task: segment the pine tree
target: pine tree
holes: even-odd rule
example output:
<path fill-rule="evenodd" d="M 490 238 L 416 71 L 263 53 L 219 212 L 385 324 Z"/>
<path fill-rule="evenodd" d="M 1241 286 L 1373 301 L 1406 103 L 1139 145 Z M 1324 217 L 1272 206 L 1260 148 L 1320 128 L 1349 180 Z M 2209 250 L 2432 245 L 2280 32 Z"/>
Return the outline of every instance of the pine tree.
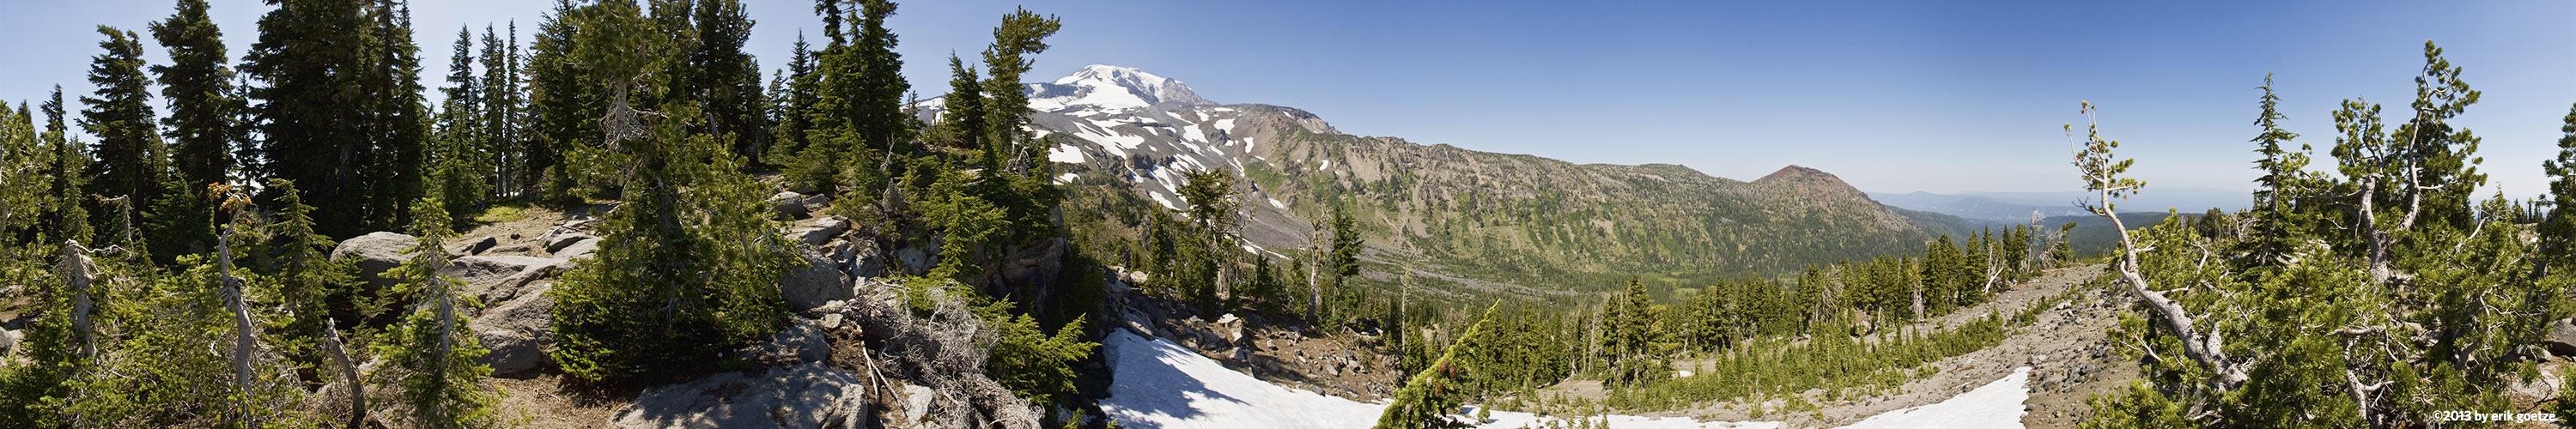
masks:
<path fill-rule="evenodd" d="M 675 90 L 697 101 L 708 118 L 706 132 L 717 136 L 732 135 L 732 150 L 750 161 L 751 165 L 760 165 L 771 141 L 769 127 L 760 107 L 768 103 L 761 92 L 759 67 L 754 58 L 743 50 L 754 24 L 738 0 L 704 0 L 693 10 L 698 46 L 688 54 L 686 74 L 678 78 L 683 87 Z"/>
<path fill-rule="evenodd" d="M 1184 184 L 1177 191 L 1187 204 L 1183 214 L 1189 218 L 1202 253 L 1208 258 L 1204 263 L 1212 265 L 1201 269 L 1210 269 L 1214 275 L 1208 283 L 1193 285 L 1204 289 L 1198 294 L 1199 305 L 1210 313 L 1220 312 L 1225 307 L 1218 301 L 1219 297 L 1233 295 L 1229 273 L 1234 264 L 1232 257 L 1236 231 L 1241 223 L 1239 194 L 1231 171 L 1216 168 L 1182 172 Z"/>
<path fill-rule="evenodd" d="M 820 53 L 816 80 L 816 102 L 808 117 L 815 129 L 806 134 L 805 150 L 798 154 L 796 178 L 823 193 L 838 193 L 840 188 L 877 189 L 879 178 L 873 170 L 852 167 L 861 161 L 878 159 L 870 153 L 904 137 L 907 119 L 902 116 L 903 94 L 910 89 L 900 76 L 901 63 L 895 35 L 885 26 L 885 19 L 895 13 L 895 3 L 883 0 L 864 0 L 849 25 L 856 27 L 844 45 L 838 37 Z"/>
<path fill-rule="evenodd" d="M 986 138 L 990 145 L 1003 149 L 1009 164 L 1006 170 L 1028 176 L 1033 167 L 1031 159 L 1047 148 L 1035 147 L 1022 140 L 1028 105 L 1027 95 L 1022 91 L 1021 77 L 1033 67 L 1035 59 L 1029 58 L 1050 48 L 1043 40 L 1061 29 L 1061 21 L 1053 16 L 1040 16 L 1023 8 L 1005 16 L 994 32 L 995 41 L 983 53 L 986 71 L 990 77 L 983 82 L 988 99 L 986 114 L 990 116 L 985 125 L 990 129 Z M 1034 177 L 1047 177 L 1041 170 Z"/>
<path fill-rule="evenodd" d="M 2557 141 L 2559 152 L 2555 159 L 2543 161 L 2544 174 L 2552 177 L 2548 204 L 2552 208 L 2540 227 L 2539 254 L 2542 258 L 2537 261 L 2536 276 L 2548 276 L 2556 270 L 2576 270 L 2576 249 L 2576 107 L 2572 107 L 2562 126 L 2563 137 Z"/>
<path fill-rule="evenodd" d="M 584 79 L 608 85 L 605 146 L 624 152 L 626 202 L 600 222 L 601 243 L 595 257 L 570 273 L 548 293 L 557 300 L 552 327 L 561 345 L 549 354 L 570 374 L 585 381 L 616 379 L 700 365 L 718 350 L 768 335 L 787 320 L 774 283 L 797 258 L 761 203 L 764 187 L 739 171 L 742 161 L 707 136 L 684 131 L 702 118 L 682 100 L 663 100 L 657 117 L 640 116 L 634 93 L 664 90 L 647 74 L 672 59 L 658 21 L 646 18 L 632 2 L 612 0 L 582 10 L 573 19 L 582 30 L 573 41 L 572 57 L 590 66 Z"/>
<path fill-rule="evenodd" d="M 2284 149 L 2284 145 L 2299 136 L 2282 129 L 2278 123 L 2287 117 L 2277 111 L 2279 97 L 2273 93 L 2271 75 L 2267 73 L 2260 98 L 2261 111 L 2255 124 L 2264 130 L 2251 141 L 2257 143 L 2256 153 L 2262 156 L 2254 163 L 2262 175 L 2255 180 L 2253 229 L 2256 235 L 2265 239 L 2257 241 L 2251 256 L 2259 263 L 2264 263 L 2288 250 L 2291 230 L 2287 227 L 2296 222 L 2291 204 L 2298 199 L 2304 170 L 2309 161 L 2306 153 L 2311 149 L 2304 143 L 2295 152 Z"/>
<path fill-rule="evenodd" d="M 208 6 L 204 0 L 179 0 L 176 13 L 166 20 L 151 24 L 151 33 L 170 54 L 173 64 L 151 67 L 163 86 L 163 95 L 170 105 L 170 116 L 163 121 L 168 127 L 168 137 L 175 145 L 172 159 L 182 183 L 193 189 L 206 184 L 225 182 L 234 165 L 233 154 L 235 145 L 246 140 L 237 121 L 246 108 L 234 84 L 235 74 L 226 64 L 227 54 L 221 39 L 221 32 L 208 16 Z"/>
<path fill-rule="evenodd" d="M 568 167 L 565 160 L 570 156 L 588 153 L 585 143 L 599 140 L 598 119 L 604 116 L 602 100 L 597 97 L 602 90 L 595 82 L 585 81 L 586 74 L 570 59 L 580 28 L 575 25 L 574 16 L 582 9 L 574 7 L 569 0 L 558 0 L 555 8 L 546 14 L 533 38 L 528 65 L 531 119 L 531 129 L 524 151 L 525 167 L 531 176 L 543 181 L 544 199 L 559 202 L 576 202 L 575 188 L 586 184 L 590 181 L 582 171 Z"/>
<path fill-rule="evenodd" d="M 475 63 L 470 28 L 460 25 L 451 60 L 447 86 L 440 88 L 445 97 L 439 117 L 437 135 L 429 157 L 431 183 L 445 205 L 441 211 L 455 217 L 450 222 L 461 222 L 470 218 L 489 191 L 491 177 L 484 174 L 489 156 L 494 153 L 490 125 L 482 119 L 490 115 L 485 110 L 488 104 L 484 90 L 490 85 L 481 85 L 473 74 Z"/>
<path fill-rule="evenodd" d="M 1455 425 L 1446 418 L 1448 413 L 1459 408 L 1472 393 L 1469 387 L 1468 373 L 1477 370 L 1462 365 L 1492 333 L 1497 304 L 1492 305 L 1435 359 L 1426 366 L 1426 370 L 1409 377 L 1373 427 L 1381 429 L 1448 427 Z"/>
<path fill-rule="evenodd" d="M 48 212 L 51 198 L 46 192 L 51 180 L 46 175 L 52 169 L 51 152 L 37 131 L 28 105 L 22 102 L 14 112 L 0 104 L 0 281 L 7 281 L 15 268 L 7 265 L 17 263 L 15 254 L 22 246 L 42 245 L 47 237 L 41 236 L 38 221 Z"/>
<path fill-rule="evenodd" d="M 162 190 L 163 172 L 167 169 L 166 153 L 153 120 L 155 116 L 149 104 L 148 80 L 143 71 L 142 47 L 134 33 L 100 25 L 97 31 L 108 38 L 98 45 L 107 52 L 94 58 L 88 79 L 98 87 L 94 95 L 80 98 L 88 107 L 82 113 L 81 127 L 100 139 L 94 152 L 98 159 L 83 175 L 96 178 L 88 184 L 87 193 L 108 198 L 123 197 L 134 207 L 149 207 Z M 140 224 L 143 219 L 126 218 L 121 223 Z"/>
<path fill-rule="evenodd" d="M 439 273 L 449 258 L 442 244 L 453 236 L 448 227 L 448 215 L 434 196 L 412 205 L 416 210 L 412 231 L 418 239 L 415 245 L 405 250 L 414 256 L 388 274 L 403 281 L 396 293 L 414 298 L 414 303 L 386 341 L 375 344 L 374 351 L 394 371 L 379 373 L 394 380 L 401 387 L 400 404 L 408 409 L 410 422 L 414 427 L 431 428 L 483 427 L 491 425 L 498 397 L 480 384 L 490 375 L 490 368 L 475 361 L 488 352 L 473 335 L 461 331 L 468 322 L 457 307 L 477 305 L 457 290 L 463 283 Z"/>
<path fill-rule="evenodd" d="M 302 203 L 301 194 L 291 180 L 270 178 L 266 187 L 277 190 L 275 221 L 264 228 L 265 240 L 253 254 L 267 280 L 259 283 L 265 289 L 256 295 L 270 301 L 260 303 L 263 307 L 282 308 L 289 316 L 276 321 L 268 330 L 283 333 L 282 338 L 308 341 L 324 336 L 333 319 L 338 325 L 357 326 L 359 316 L 374 313 L 378 304 L 367 298 L 356 280 L 354 260 L 331 261 L 327 254 L 339 244 L 316 232 L 312 214 L 317 208 Z M 317 351 L 304 349 L 312 344 L 288 342 L 290 356 L 309 364 L 322 359 Z"/>
<path fill-rule="evenodd" d="M 783 165 L 795 162 L 793 158 L 804 150 L 810 140 L 808 135 L 814 128 L 811 116 L 818 101 L 815 56 L 800 30 L 792 51 L 792 56 L 783 72 L 780 95 L 772 97 L 771 101 L 777 104 L 772 134 L 774 143 L 764 161 L 771 164 Z"/>
<path fill-rule="evenodd" d="M 262 158 L 260 176 L 287 178 L 308 187 L 308 199 L 337 202 L 313 213 L 323 234 L 338 237 L 403 225 L 411 213 L 406 206 L 424 191 L 425 138 L 416 46 L 412 45 L 407 7 L 397 0 L 346 1 L 282 0 L 260 20 L 260 38 L 247 53 L 242 69 L 263 84 L 249 89 L 261 139 L 255 151 Z"/>
<path fill-rule="evenodd" d="M 1000 149 L 986 146 L 986 123 L 989 119 L 982 84 L 975 70 L 965 65 L 960 58 L 952 54 L 949 59 L 949 65 L 952 75 L 950 93 L 944 97 L 944 111 L 940 118 L 940 131 L 959 149 L 983 152 L 980 158 L 985 165 L 1000 165 Z"/>

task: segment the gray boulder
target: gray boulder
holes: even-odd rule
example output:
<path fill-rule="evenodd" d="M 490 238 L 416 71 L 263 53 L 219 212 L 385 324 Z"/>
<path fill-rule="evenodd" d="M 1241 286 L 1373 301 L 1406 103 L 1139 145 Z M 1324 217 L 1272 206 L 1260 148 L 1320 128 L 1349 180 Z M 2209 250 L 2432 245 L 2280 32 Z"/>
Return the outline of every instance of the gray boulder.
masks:
<path fill-rule="evenodd" d="M 585 238 L 550 253 L 555 257 L 566 260 L 573 260 L 587 258 L 596 252 L 600 238 Z"/>
<path fill-rule="evenodd" d="M 817 362 L 792 366 L 723 373 L 688 382 L 649 389 L 638 396 L 634 403 L 618 411 L 605 426 L 615 428 L 711 428 L 756 429 L 783 428 L 806 429 L 867 427 L 867 390 L 856 375 Z"/>
<path fill-rule="evenodd" d="M 831 358 L 831 345 L 822 323 L 816 320 L 800 318 L 772 336 L 769 341 L 744 347 L 736 355 L 749 360 L 777 365 L 803 363 L 826 362 Z"/>
<path fill-rule="evenodd" d="M 788 236 L 810 246 L 820 247 L 829 243 L 835 238 L 849 230 L 849 222 L 836 217 L 825 217 L 792 228 Z"/>
<path fill-rule="evenodd" d="M 598 239 L 597 237 L 586 234 L 576 233 L 565 233 L 561 234 L 551 234 L 544 240 L 545 250 L 551 253 L 559 253 L 564 249 L 582 241 Z"/>
<path fill-rule="evenodd" d="M 794 310 L 801 311 L 819 307 L 830 301 L 851 299 L 855 294 L 853 286 L 836 264 L 810 246 L 799 246 L 799 256 L 805 261 L 806 266 L 792 269 L 779 279 L 779 286 L 782 296 Z"/>
<path fill-rule="evenodd" d="M 887 258 L 874 242 L 869 240 L 849 241 L 835 241 L 830 247 L 834 252 L 833 260 L 842 265 L 846 273 L 857 278 L 875 278 L 885 276 Z"/>
<path fill-rule="evenodd" d="M 804 202 L 804 196 L 798 193 L 790 191 L 783 191 L 768 199 L 767 203 L 777 215 L 783 218 L 792 219 L 802 218 L 810 213 Z"/>
<path fill-rule="evenodd" d="M 398 280 L 384 277 L 383 273 L 399 265 L 410 257 L 404 250 L 416 244 L 418 239 L 409 235 L 391 232 L 374 232 L 344 241 L 337 246 L 330 255 L 331 261 L 354 260 L 362 278 L 377 288 L 393 286 Z"/>
<path fill-rule="evenodd" d="M 547 354 L 556 343 L 551 330 L 551 310 L 554 300 L 545 293 L 551 288 L 551 283 L 540 283 L 523 291 L 514 299 L 490 308 L 472 320 L 467 327 L 490 352 L 477 361 L 489 365 L 496 376 L 513 376 L 524 375 L 549 365 L 551 361 Z"/>
<path fill-rule="evenodd" d="M 564 259 L 524 256 L 485 255 L 460 257 L 451 261 L 440 273 L 461 281 L 465 284 L 463 291 L 484 303 L 497 303 L 511 300 L 525 294 L 523 290 L 532 283 L 550 281 L 558 276 L 566 264 Z"/>
<path fill-rule="evenodd" d="M 2543 339 L 2543 344 L 2548 347 L 2551 352 L 2559 356 L 2576 356 L 2576 318 L 2558 320 L 2550 324 L 2548 333 Z"/>
<path fill-rule="evenodd" d="M 0 328 L 0 359 L 5 359 L 12 355 L 21 339 L 22 334 L 16 331 Z"/>

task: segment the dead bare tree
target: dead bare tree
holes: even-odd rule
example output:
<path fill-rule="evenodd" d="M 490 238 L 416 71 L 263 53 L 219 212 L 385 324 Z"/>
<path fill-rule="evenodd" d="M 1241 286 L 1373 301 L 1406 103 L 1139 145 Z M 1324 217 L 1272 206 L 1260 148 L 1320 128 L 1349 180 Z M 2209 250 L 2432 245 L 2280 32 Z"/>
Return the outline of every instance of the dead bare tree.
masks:
<path fill-rule="evenodd" d="M 2220 391 L 2232 390 L 2249 380 L 2247 365 L 2237 363 L 2224 354 L 2222 338 L 2213 332 L 2204 333 L 2194 328 L 2195 319 L 2176 302 L 2152 287 L 2141 273 L 2140 254 L 2154 249 L 2141 247 L 2116 215 L 2113 199 L 2122 199 L 2145 186 L 2145 182 L 2120 176 L 2135 160 L 2116 159 L 2112 151 L 2119 143 L 2101 138 L 2094 116 L 2095 107 L 2086 101 L 2080 111 L 2088 121 L 2087 133 L 2081 141 L 2076 140 L 2070 123 L 2064 127 L 2075 152 L 2073 164 L 2078 168 L 2087 184 L 2087 190 L 2095 192 L 2099 199 L 2082 205 L 2086 210 L 2110 220 L 2120 242 L 2122 253 L 2114 263 L 2122 281 L 2149 307 L 2160 328 L 2180 341 L 2187 357 L 2206 365 L 2220 377 Z"/>

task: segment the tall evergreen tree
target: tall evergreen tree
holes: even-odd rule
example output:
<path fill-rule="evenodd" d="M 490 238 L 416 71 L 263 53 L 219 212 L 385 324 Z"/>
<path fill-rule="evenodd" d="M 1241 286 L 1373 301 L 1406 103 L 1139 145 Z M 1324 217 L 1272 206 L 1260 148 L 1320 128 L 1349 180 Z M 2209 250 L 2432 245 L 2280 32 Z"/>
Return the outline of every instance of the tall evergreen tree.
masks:
<path fill-rule="evenodd" d="M 2267 72 L 2259 101 L 2261 112 L 2254 124 L 2263 129 L 2252 141 L 2257 144 L 2256 153 L 2261 156 L 2255 163 L 2261 174 L 2255 181 L 2253 228 L 2256 235 L 2265 239 L 2256 242 L 2252 255 L 2258 264 L 2287 251 L 2292 213 L 2290 205 L 2298 198 L 2297 192 L 2308 158 L 2306 154 L 2311 148 L 2302 143 L 2294 153 L 2283 146 L 2299 136 L 2280 128 L 2280 121 L 2287 117 L 2278 111 L 2279 98 L 2272 89 L 2272 75 Z"/>
<path fill-rule="evenodd" d="M 471 218 L 475 206 L 484 200 L 492 182 L 486 173 L 487 159 L 494 153 L 489 125 L 485 120 L 487 104 L 484 85 L 474 76 L 475 63 L 470 28 L 460 25 L 453 51 L 447 85 L 440 88 L 445 96 L 438 119 L 437 137 L 433 143 L 429 159 L 431 186 L 442 197 L 442 211 L 461 220 Z"/>
<path fill-rule="evenodd" d="M 1023 140 L 1023 126 L 1027 123 L 1028 101 L 1020 78 L 1034 66 L 1034 56 L 1050 48 L 1043 40 L 1061 29 L 1061 21 L 1053 16 L 1041 16 L 1022 8 L 1004 16 L 1002 22 L 994 31 L 994 43 L 983 52 L 987 72 L 990 77 L 983 82 L 989 100 L 986 113 L 992 117 L 986 121 L 989 145 L 1002 148 L 1010 163 L 1005 170 L 1024 175 L 1046 176 L 1044 164 L 1033 166 L 1031 160 L 1041 148 L 1034 148 Z"/>
<path fill-rule="evenodd" d="M 88 193 L 107 198 L 124 197 L 131 207 L 148 207 L 160 193 L 167 164 L 165 148 L 156 128 L 148 90 L 149 80 L 143 73 L 142 48 L 135 33 L 99 25 L 98 32 L 108 38 L 99 45 L 106 52 L 94 58 L 88 79 L 98 87 L 93 96 L 81 97 L 87 107 L 82 113 L 81 127 L 100 140 L 94 151 L 98 159 L 83 175 L 96 178 L 89 183 Z M 128 218 L 117 222 L 140 224 L 142 219 Z"/>
<path fill-rule="evenodd" d="M 679 77 L 680 92 L 698 103 L 707 118 L 706 132 L 722 137 L 731 134 L 733 152 L 746 158 L 754 165 L 762 164 L 771 138 L 761 106 L 767 104 L 761 91 L 759 66 L 753 57 L 743 50 L 754 25 L 739 0 L 703 0 L 694 9 L 693 19 L 699 45 L 687 54 L 685 75 Z"/>
<path fill-rule="evenodd" d="M 289 179 L 307 187 L 309 199 L 336 202 L 314 213 L 323 234 L 340 237 L 403 225 L 410 213 L 407 207 L 422 191 L 426 154 L 416 46 L 412 44 L 407 5 L 397 0 L 343 1 L 319 0 L 276 0 L 277 7 L 260 18 L 260 40 L 252 46 L 241 69 L 262 83 L 251 88 L 250 97 L 260 101 L 252 111 L 260 134 L 261 175 Z"/>
<path fill-rule="evenodd" d="M 603 236 L 596 257 L 570 273 L 549 294 L 557 300 L 552 327 L 562 346 L 550 353 L 570 375 L 592 382 L 696 366 L 717 351 L 768 334 L 786 321 L 775 280 L 796 260 L 790 243 L 764 214 L 762 186 L 739 171 L 742 160 L 703 135 L 684 132 L 699 116 L 683 100 L 664 100 L 658 117 L 639 116 L 632 93 L 658 89 L 650 74 L 672 60 L 666 39 L 653 36 L 664 29 L 628 0 L 609 0 L 580 11 L 573 19 L 582 30 L 573 41 L 572 58 L 586 65 L 587 80 L 607 84 L 604 146 L 624 152 L 626 203 L 603 219 L 599 228 Z"/>
<path fill-rule="evenodd" d="M 47 124 L 42 139 L 50 152 L 51 167 L 48 174 L 52 179 L 47 188 L 50 212 L 47 221 L 47 236 L 55 240 L 88 241 L 92 233 L 86 190 L 89 156 L 80 143 L 70 139 L 63 96 L 60 87 L 56 84 L 47 101 L 39 107 L 47 119 Z"/>
<path fill-rule="evenodd" d="M 2576 107 L 2572 107 L 2562 126 L 2563 137 L 2557 141 L 2559 152 L 2555 158 L 2543 162 L 2544 173 L 2551 177 L 2549 198 L 2550 210 L 2542 222 L 2539 244 L 2541 259 L 2536 263 L 2538 276 L 2547 276 L 2554 270 L 2576 270 Z"/>
<path fill-rule="evenodd" d="M 170 116 L 164 119 L 170 139 L 175 146 L 172 161 L 181 182 L 192 188 L 214 183 L 225 183 L 234 166 L 234 146 L 245 139 L 238 121 L 246 107 L 233 84 L 236 76 L 227 64 L 227 51 L 221 39 L 221 31 L 208 17 L 208 4 L 203 0 L 179 0 L 176 12 L 166 20 L 149 25 L 152 34 L 169 53 L 173 64 L 152 66 L 163 87 L 163 96 L 169 104 Z"/>
<path fill-rule="evenodd" d="M 585 81 L 586 75 L 570 56 L 580 29 L 572 20 L 578 10 L 569 0 L 558 0 L 554 9 L 546 14 L 533 38 L 528 65 L 531 126 L 524 151 L 525 167 L 532 176 L 543 179 L 544 199 L 562 201 L 574 198 L 573 189 L 585 183 L 584 174 L 565 165 L 566 155 L 587 142 L 596 141 L 601 133 L 597 125 L 604 112 L 598 96 L 602 91 L 595 82 Z"/>

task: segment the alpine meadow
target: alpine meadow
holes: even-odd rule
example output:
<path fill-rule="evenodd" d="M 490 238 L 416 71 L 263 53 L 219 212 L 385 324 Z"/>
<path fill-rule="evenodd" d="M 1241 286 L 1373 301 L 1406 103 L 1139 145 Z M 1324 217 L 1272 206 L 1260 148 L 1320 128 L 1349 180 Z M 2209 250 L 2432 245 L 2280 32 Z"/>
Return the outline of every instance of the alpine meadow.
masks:
<path fill-rule="evenodd" d="M 0 127 L 0 428 L 1594 429 L 1739 428 L 2576 428 L 2576 55 L 2576 4 L 2530 0 L 2464 3 L 2059 4 L 2036 2 L 1663 3 L 1067 2 L 836 0 L 105 0 L 0 4 Z"/>

